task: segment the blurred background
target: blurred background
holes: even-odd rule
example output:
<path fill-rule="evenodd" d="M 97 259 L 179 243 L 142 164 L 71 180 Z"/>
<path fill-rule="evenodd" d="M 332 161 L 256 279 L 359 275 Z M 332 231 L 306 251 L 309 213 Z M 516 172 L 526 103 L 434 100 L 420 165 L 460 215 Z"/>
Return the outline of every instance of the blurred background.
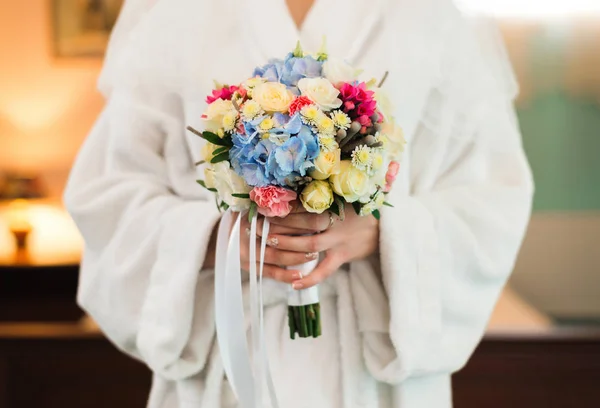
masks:
<path fill-rule="evenodd" d="M 122 0 L 0 0 L 0 408 L 42 407 L 143 407 L 150 380 L 146 368 L 118 354 L 74 303 L 79 258 L 83 242 L 63 208 L 59 199 L 75 155 L 104 104 L 95 87 L 108 37 L 118 15 Z M 483 342 L 470 364 L 455 380 L 456 407 L 485 407 L 569 407 L 600 406 L 600 392 L 594 390 L 600 382 L 600 311 L 600 0 L 460 0 L 456 2 L 475 20 L 493 20 L 499 27 L 521 87 L 516 107 L 523 134 L 523 142 L 534 173 L 536 188 L 533 217 L 514 274 L 500 301 Z M 504 383 L 504 392 L 491 391 Z M 120 375 L 114 376 L 115 366 L 120 367 Z"/>

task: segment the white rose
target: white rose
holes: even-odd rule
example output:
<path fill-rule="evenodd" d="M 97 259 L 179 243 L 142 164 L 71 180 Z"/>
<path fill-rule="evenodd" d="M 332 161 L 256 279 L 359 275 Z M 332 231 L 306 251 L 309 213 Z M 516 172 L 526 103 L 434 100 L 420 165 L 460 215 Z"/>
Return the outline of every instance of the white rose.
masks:
<path fill-rule="evenodd" d="M 343 102 L 338 98 L 339 90 L 335 88 L 329 80 L 324 78 L 302 78 L 298 83 L 298 87 L 302 95 L 307 97 L 323 110 L 326 111 L 339 108 Z"/>
<path fill-rule="evenodd" d="M 251 187 L 247 185 L 243 178 L 238 175 L 230 166 L 228 162 L 223 161 L 213 165 L 214 179 L 210 181 L 214 183 L 214 188 L 216 188 L 220 199 L 230 206 L 233 211 L 241 211 L 249 208 L 250 204 L 250 200 L 236 197 L 233 197 L 232 194 L 246 194 L 250 192 Z"/>
<path fill-rule="evenodd" d="M 337 58 L 329 57 L 324 63 L 322 69 L 323 74 L 325 78 L 335 85 L 344 82 L 351 82 L 356 80 L 361 71 L 355 68 L 343 60 Z"/>

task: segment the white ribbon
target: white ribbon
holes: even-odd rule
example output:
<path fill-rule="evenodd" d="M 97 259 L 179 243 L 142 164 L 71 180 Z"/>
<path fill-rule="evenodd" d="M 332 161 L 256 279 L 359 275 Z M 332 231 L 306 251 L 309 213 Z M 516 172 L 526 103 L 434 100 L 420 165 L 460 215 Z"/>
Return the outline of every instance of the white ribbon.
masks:
<path fill-rule="evenodd" d="M 256 249 L 256 235 L 257 215 L 253 217 L 250 230 L 249 248 L 250 274 L 250 294 L 251 334 L 254 360 L 251 362 L 245 329 L 240 258 L 240 221 L 243 214 L 239 215 L 229 237 L 229 230 L 233 216 L 230 209 L 222 217 L 218 232 L 215 271 L 215 321 L 217 336 L 225 373 L 242 408 L 263 408 L 263 385 L 266 381 L 272 408 L 279 407 L 270 371 L 264 333 L 264 323 L 262 283 L 265 253 L 270 225 L 266 218 L 263 225 L 259 266 L 257 274 Z"/>

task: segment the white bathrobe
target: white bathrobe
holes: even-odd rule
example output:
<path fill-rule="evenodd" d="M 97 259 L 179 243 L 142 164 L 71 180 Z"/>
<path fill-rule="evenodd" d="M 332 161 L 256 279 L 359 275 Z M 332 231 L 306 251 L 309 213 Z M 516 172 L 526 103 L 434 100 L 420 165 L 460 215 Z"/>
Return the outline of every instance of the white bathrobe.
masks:
<path fill-rule="evenodd" d="M 448 0 L 318 0 L 298 33 L 283 0 L 130 0 L 126 4 L 99 84 L 108 102 L 76 160 L 64 199 L 86 241 L 78 300 L 113 343 L 126 353 L 144 362 L 155 373 L 149 408 L 189 408 L 236 407 L 236 401 L 225 378 L 215 339 L 213 270 L 201 270 L 212 230 L 220 217 L 212 196 L 195 183 L 203 168 L 196 169 L 203 140 L 184 131 L 186 125 L 202 127 L 200 117 L 214 78 L 223 83 L 241 82 L 270 57 L 283 57 L 300 38 L 305 49 L 316 50 L 326 34 L 330 53 L 347 59 L 375 78 L 391 72 L 385 85 L 408 141 L 399 178 L 382 213 L 379 255 L 347 265 L 322 285 L 323 336 L 316 339 L 290 341 L 287 327 L 285 293 L 275 286 L 266 290 L 266 335 L 273 376 L 281 408 L 451 408 L 451 374 L 463 366 L 481 338 L 492 310 L 513 265 L 530 213 L 533 185 L 511 104 L 516 92 L 506 60 L 497 44 L 471 26 Z"/>

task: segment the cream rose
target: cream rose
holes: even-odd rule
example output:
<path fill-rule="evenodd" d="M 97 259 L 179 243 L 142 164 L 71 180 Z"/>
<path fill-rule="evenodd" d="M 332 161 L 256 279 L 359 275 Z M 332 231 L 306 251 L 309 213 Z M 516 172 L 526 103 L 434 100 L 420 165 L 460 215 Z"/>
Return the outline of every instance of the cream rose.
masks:
<path fill-rule="evenodd" d="M 298 87 L 302 95 L 307 97 L 323 110 L 328 111 L 339 108 L 343 102 L 338 98 L 339 90 L 334 87 L 330 81 L 324 78 L 302 78 L 298 83 Z"/>
<path fill-rule="evenodd" d="M 318 157 L 316 158 L 314 163 L 315 167 L 310 173 L 311 177 L 317 180 L 324 180 L 335 174 L 339 174 L 340 170 L 340 159 L 341 151 L 339 148 L 331 151 L 321 151 Z"/>
<path fill-rule="evenodd" d="M 215 132 L 222 127 L 223 119 L 227 114 L 235 114 L 236 112 L 232 102 L 229 100 L 217 99 L 209 105 L 202 118 L 206 121 L 206 129 Z"/>
<path fill-rule="evenodd" d="M 216 188 L 215 172 L 213 168 L 208 167 L 204 169 L 204 174 L 205 178 L 204 181 L 207 188 L 212 189 Z"/>
<path fill-rule="evenodd" d="M 406 142 L 402 128 L 396 124 L 394 120 L 386 120 L 383 124 L 381 131 L 382 138 L 381 139 L 384 144 L 384 148 L 392 158 L 397 158 L 403 152 L 405 148 Z"/>
<path fill-rule="evenodd" d="M 304 207 L 308 212 L 320 214 L 330 208 L 334 200 L 333 192 L 328 182 L 316 180 L 311 182 L 305 187 L 300 195 L 300 199 Z"/>
<path fill-rule="evenodd" d="M 331 176 L 329 180 L 331 184 L 333 191 L 337 194 L 343 197 L 349 202 L 355 202 L 369 192 L 370 184 L 370 180 L 367 174 L 359 170 L 353 166 L 351 161 L 347 160 L 342 160 L 340 164 L 340 173 Z"/>
<path fill-rule="evenodd" d="M 322 68 L 323 76 L 333 84 L 337 85 L 343 82 L 351 82 L 356 80 L 361 71 L 361 70 L 356 69 L 342 59 L 332 57 L 328 57 L 327 61 L 325 61 Z"/>
<path fill-rule="evenodd" d="M 393 108 L 392 104 L 388 96 L 381 88 L 375 89 L 374 98 L 377 103 L 377 106 L 380 112 L 383 113 L 384 117 L 389 120 L 392 118 Z"/>
<path fill-rule="evenodd" d="M 284 84 L 272 82 L 260 83 L 254 87 L 252 96 L 254 101 L 256 101 L 266 112 L 286 112 L 288 109 L 294 97 L 294 95 L 287 88 Z"/>
<path fill-rule="evenodd" d="M 225 161 L 223 161 L 216 164 L 212 167 L 214 174 L 214 188 L 216 188 L 220 199 L 230 206 L 235 211 L 241 211 L 249 208 L 250 204 L 250 200 L 236 197 L 233 197 L 232 194 L 245 194 L 250 192 L 251 187 L 247 185 L 243 178 L 241 177 L 231 169 L 229 163 Z M 207 187 L 212 188 L 207 185 Z"/>

